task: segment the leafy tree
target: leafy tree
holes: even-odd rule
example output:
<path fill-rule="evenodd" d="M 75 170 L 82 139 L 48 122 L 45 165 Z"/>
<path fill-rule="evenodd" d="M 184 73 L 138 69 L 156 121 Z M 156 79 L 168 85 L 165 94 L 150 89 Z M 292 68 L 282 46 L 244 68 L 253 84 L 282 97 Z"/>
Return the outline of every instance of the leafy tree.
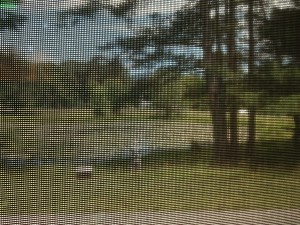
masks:
<path fill-rule="evenodd" d="M 255 71 L 255 48 L 254 27 L 254 8 L 255 4 L 254 0 L 249 0 L 248 3 L 248 27 L 249 39 L 248 43 L 249 47 L 248 58 L 248 90 L 251 90 L 253 87 L 253 83 Z M 254 104 L 250 104 L 249 110 L 248 127 L 248 135 L 247 146 L 246 155 L 250 161 L 252 157 L 253 159 L 255 149 L 256 129 L 256 105 Z"/>
<path fill-rule="evenodd" d="M 119 113 L 122 108 L 126 106 L 128 102 L 128 98 L 132 83 L 130 79 L 127 71 L 125 67 L 116 59 L 109 62 L 103 63 L 101 64 L 99 61 L 95 60 L 90 64 L 92 64 L 89 68 L 89 77 L 88 81 L 91 89 L 91 101 L 95 108 L 96 115 L 107 114 L 111 112 L 115 113 Z"/>
<path fill-rule="evenodd" d="M 183 105 L 182 104 L 183 86 L 180 82 L 180 75 L 175 71 L 165 70 L 161 70 L 156 73 L 150 77 L 152 86 L 151 87 L 150 96 L 150 100 L 154 103 L 154 107 L 164 112 L 164 117 L 168 118 L 175 114 L 179 112 Z"/>
<path fill-rule="evenodd" d="M 217 19 L 216 24 L 216 32 L 214 32 L 213 25 L 211 19 L 211 11 L 219 7 L 219 1 L 211 2 L 203 1 L 199 1 L 199 6 L 202 10 L 203 18 L 203 42 L 203 51 L 204 55 L 203 62 L 207 84 L 209 96 L 209 102 L 211 115 L 212 119 L 213 133 L 213 139 L 214 159 L 215 163 L 220 164 L 228 163 L 228 142 L 227 125 L 226 102 L 226 87 L 224 77 L 222 61 L 222 57 L 220 53 L 221 36 L 220 31 L 220 26 L 219 19 Z M 216 40 L 216 47 L 218 51 L 214 55 L 213 48 L 213 40 Z M 217 16 L 219 12 L 217 9 Z"/>
<path fill-rule="evenodd" d="M 115 113 L 115 114 L 119 113 L 121 109 L 127 106 L 127 98 L 130 88 L 130 83 L 131 82 L 114 79 L 109 79 L 102 83 L 93 82 L 92 81 L 90 85 L 91 87 L 91 102 L 95 110 L 96 117 L 97 116 L 106 115 L 110 115 L 111 113 Z"/>
<path fill-rule="evenodd" d="M 99 85 L 99 86 L 94 83 L 91 86 L 91 102 L 94 108 L 94 112 L 96 116 L 105 116 L 110 114 L 112 110 L 112 108 L 110 100 L 109 91 L 108 87 L 107 87 L 103 85 Z"/>
<path fill-rule="evenodd" d="M 183 76 L 182 81 L 184 89 L 183 98 L 186 103 L 188 107 L 190 107 L 195 110 L 203 109 L 207 109 L 208 107 L 207 96 L 208 98 L 206 84 L 204 79 L 202 77 L 195 75 L 194 75 Z"/>

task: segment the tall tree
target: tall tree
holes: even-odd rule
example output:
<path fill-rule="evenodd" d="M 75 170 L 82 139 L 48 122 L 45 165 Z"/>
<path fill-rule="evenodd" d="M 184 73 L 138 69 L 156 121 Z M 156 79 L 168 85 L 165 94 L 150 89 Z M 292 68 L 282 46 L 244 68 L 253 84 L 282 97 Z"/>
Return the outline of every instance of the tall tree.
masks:
<path fill-rule="evenodd" d="M 222 51 L 224 32 L 222 28 L 223 22 L 221 18 L 223 0 L 216 1 L 200 0 L 188 1 L 192 3 L 187 5 L 187 7 L 177 13 L 169 28 L 164 28 L 157 26 L 148 30 L 141 35 L 132 39 L 132 45 L 128 45 L 128 40 L 125 40 L 124 47 L 126 47 L 142 56 L 138 63 L 144 65 L 154 60 L 160 60 L 171 56 L 164 53 L 164 46 L 176 45 L 180 44 L 185 46 L 194 45 L 200 45 L 203 50 L 203 58 L 199 64 L 204 70 L 208 89 L 213 131 L 213 143 L 215 162 L 220 164 L 230 160 L 228 155 L 237 155 L 228 153 L 228 143 L 226 103 L 226 83 L 224 77 L 224 71 Z M 145 46 L 152 46 L 156 47 L 155 54 L 144 53 Z"/>
<path fill-rule="evenodd" d="M 254 73 L 255 59 L 255 49 L 254 28 L 254 0 L 249 0 L 248 5 L 248 27 L 249 39 L 248 46 L 249 44 L 248 63 L 248 81 L 249 89 L 253 88 Z M 256 129 L 256 110 L 254 106 L 249 107 L 248 124 L 248 130 L 247 151 L 247 157 L 250 161 L 252 157 L 253 159 L 255 149 Z"/>
<path fill-rule="evenodd" d="M 229 110 L 230 116 L 229 120 L 230 142 L 230 155 L 232 163 L 236 163 L 238 158 L 238 101 L 237 96 L 238 94 L 235 88 L 236 88 L 238 80 L 237 77 L 238 70 L 237 66 L 236 47 L 236 38 L 237 40 L 236 33 L 237 26 L 236 17 L 236 0 L 229 0 L 226 2 L 228 5 L 228 37 L 227 41 L 228 51 L 228 64 L 229 70 L 232 75 L 230 78 L 230 86 L 231 90 L 229 98 L 230 106 Z"/>
<path fill-rule="evenodd" d="M 225 103 L 226 89 L 225 84 L 223 76 L 222 64 L 222 60 L 219 53 L 221 52 L 220 45 L 221 41 L 219 17 L 219 1 L 214 2 L 201 0 L 199 5 L 202 15 L 203 39 L 202 43 L 204 56 L 203 61 L 203 66 L 204 66 L 208 89 L 210 110 L 212 120 L 213 132 L 214 163 L 221 164 L 227 163 L 228 158 L 227 157 L 228 144 L 227 129 L 226 102 Z M 214 32 L 213 25 L 211 15 L 212 9 L 214 9 L 216 13 L 215 27 L 216 29 Z M 213 52 L 213 45 L 216 44 L 218 52 L 216 53 Z M 217 40 L 214 44 L 213 40 Z"/>

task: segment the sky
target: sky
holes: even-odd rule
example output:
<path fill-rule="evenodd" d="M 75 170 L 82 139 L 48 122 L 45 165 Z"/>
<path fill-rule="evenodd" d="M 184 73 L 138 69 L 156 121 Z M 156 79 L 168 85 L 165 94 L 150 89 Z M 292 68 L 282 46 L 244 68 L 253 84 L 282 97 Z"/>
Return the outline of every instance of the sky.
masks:
<path fill-rule="evenodd" d="M 151 21 L 147 19 L 147 15 L 154 13 L 162 13 L 166 14 L 171 13 L 181 8 L 185 2 L 184 0 L 146 0 L 144 4 L 139 4 L 137 8 L 133 13 L 135 18 L 134 23 L 129 23 L 126 19 L 114 16 L 107 10 L 99 10 L 90 17 L 86 17 L 77 15 L 71 15 L 64 18 L 59 18 L 59 11 L 69 8 L 77 8 L 87 3 L 87 0 L 23 0 L 23 4 L 19 7 L 19 13 L 28 17 L 23 25 L 14 30 L 8 29 L 0 30 L 0 49 L 3 51 L 13 50 L 29 60 L 42 61 L 49 61 L 57 63 L 67 60 L 77 60 L 81 61 L 88 60 L 96 56 L 106 58 L 122 57 L 124 62 L 130 64 L 128 60 L 128 55 L 115 43 L 120 39 L 130 36 L 134 36 L 138 31 L 139 26 L 151 25 Z M 189 53 L 194 52 L 194 57 L 199 57 L 200 52 L 199 48 L 183 49 L 179 46 L 169 47 L 176 55 L 185 52 Z M 271 0 L 278 5 L 283 6 L 287 5 L 287 0 Z M 173 63 L 167 60 L 164 62 L 157 62 L 154 68 Z M 114 4 L 117 4 L 123 0 L 109 0 Z M 143 67 L 135 69 L 142 71 Z"/>
<path fill-rule="evenodd" d="M 95 55 L 97 51 L 101 48 L 112 45 L 118 39 L 130 35 L 134 35 L 135 31 L 123 20 L 114 16 L 109 12 L 105 10 L 100 10 L 95 13 L 92 18 L 80 16 L 71 16 L 64 18 L 59 18 L 59 12 L 56 7 L 49 7 L 49 5 L 55 5 L 59 0 L 48 0 L 47 3 L 41 1 L 30 5 L 28 4 L 19 8 L 19 12 L 28 18 L 23 25 L 14 30 L 8 29 L 0 31 L 0 47 L 3 49 L 12 49 L 26 58 L 41 61 L 51 61 L 56 62 L 64 60 L 88 60 Z"/>
<path fill-rule="evenodd" d="M 155 12 L 172 12 L 179 9 L 185 4 L 185 0 L 146 0 L 144 1 L 140 1 L 143 3 L 138 4 L 138 7 L 136 11 L 139 15 L 152 13 Z M 45 4 L 46 1 L 48 6 L 48 7 L 53 8 L 59 8 L 58 7 L 62 9 L 72 8 L 76 8 L 85 5 L 90 1 L 88 0 L 60 0 L 59 3 L 55 0 L 38 0 L 40 1 L 34 0 L 23 0 L 24 5 L 31 7 L 36 4 Z M 125 1 L 126 0 L 106 0 L 110 3 L 108 4 L 117 5 Z M 98 0 L 102 2 L 104 1 L 102 0 Z"/>
<path fill-rule="evenodd" d="M 144 5 L 142 4 L 138 5 L 137 9 L 133 14 L 135 19 L 133 23 L 125 19 L 113 15 L 108 10 L 98 10 L 90 17 L 75 15 L 71 15 L 67 16 L 63 19 L 59 18 L 59 12 L 68 8 L 75 8 L 87 3 L 82 0 L 46 0 L 42 1 L 30 0 L 25 0 L 18 9 L 20 14 L 25 15 L 27 19 L 24 24 L 16 29 L 8 29 L 0 30 L 0 50 L 5 51 L 13 50 L 26 59 L 41 62 L 49 62 L 58 63 L 69 60 L 85 61 L 97 57 L 110 59 L 116 57 L 122 58 L 124 64 L 131 68 L 130 56 L 123 51 L 116 43 L 120 39 L 135 35 L 139 31 L 139 27 L 150 25 L 151 21 L 146 16 L 153 13 L 170 13 L 182 6 L 182 0 L 153 0 Z M 169 60 L 155 62 L 152 69 L 146 68 L 132 68 L 132 72 L 136 74 L 141 74 L 147 72 L 151 73 L 156 68 L 175 64 Z M 113 0 L 116 5 L 119 0 Z"/>

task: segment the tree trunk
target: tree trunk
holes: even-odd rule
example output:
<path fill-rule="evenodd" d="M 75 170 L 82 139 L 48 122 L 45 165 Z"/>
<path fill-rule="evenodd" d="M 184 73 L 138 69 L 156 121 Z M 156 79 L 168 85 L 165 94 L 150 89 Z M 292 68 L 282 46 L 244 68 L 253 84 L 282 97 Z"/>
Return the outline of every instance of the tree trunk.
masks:
<path fill-rule="evenodd" d="M 230 70 L 234 75 L 230 81 L 230 87 L 233 88 L 236 86 L 238 81 L 236 76 L 238 70 L 237 66 L 236 47 L 236 24 L 237 26 L 236 19 L 236 7 L 235 0 L 229 0 L 226 2 L 228 5 L 228 21 L 227 21 L 229 29 L 228 32 L 228 38 L 227 42 L 228 48 L 228 59 L 229 57 L 228 65 Z M 238 103 L 234 92 L 229 101 L 231 106 L 229 111 L 230 117 L 229 124 L 230 142 L 230 146 L 228 154 L 229 158 L 233 164 L 237 163 L 238 159 L 238 147 L 239 149 L 238 142 Z"/>
<path fill-rule="evenodd" d="M 217 158 L 217 162 L 224 164 L 225 163 L 229 163 L 228 152 L 228 136 L 227 115 L 226 110 L 227 112 L 226 99 L 226 84 L 224 81 L 223 67 L 224 67 L 222 48 L 222 29 L 220 26 L 220 0 L 216 0 L 214 4 L 215 5 L 216 19 L 215 33 L 216 47 L 216 52 L 214 58 L 214 62 L 220 70 L 215 71 L 219 74 L 214 74 L 217 83 L 216 85 L 217 87 L 214 99 L 211 100 L 215 102 L 214 115 L 214 128 L 216 135 L 216 139 L 215 148 L 217 149 L 216 153 L 218 154 Z"/>
<path fill-rule="evenodd" d="M 214 81 L 210 82 L 211 86 L 210 87 L 210 108 L 212 120 L 213 134 L 213 150 L 214 148 L 213 157 L 214 163 L 218 165 L 224 165 L 230 163 L 228 157 L 228 146 L 227 123 L 227 119 L 224 99 L 225 95 L 224 88 L 225 86 L 222 81 L 222 78 L 219 76 L 217 80 L 214 76 Z"/>
<path fill-rule="evenodd" d="M 249 40 L 249 46 L 248 67 L 248 85 L 249 89 L 253 88 L 254 87 L 253 82 L 255 59 L 255 49 L 254 28 L 254 0 L 250 0 L 249 2 L 248 9 L 248 18 Z M 248 134 L 247 147 L 246 154 L 248 162 L 253 162 L 254 157 L 255 153 L 256 131 L 256 111 L 255 106 L 251 106 L 253 107 L 249 107 L 248 118 Z"/>
<path fill-rule="evenodd" d="M 295 149 L 298 150 L 300 146 L 300 115 L 295 115 L 293 116 L 294 122 L 294 137 L 293 135 Z"/>
<path fill-rule="evenodd" d="M 246 153 L 247 159 L 249 162 L 253 162 L 254 158 L 254 153 L 256 138 L 256 112 L 255 108 L 250 108 L 248 114 L 248 133 L 247 148 Z"/>
<path fill-rule="evenodd" d="M 238 107 L 237 109 L 235 102 L 234 104 L 230 110 L 230 121 L 229 125 L 230 135 L 230 151 L 228 156 L 233 164 L 237 163 L 239 157 L 238 154 L 238 147 L 239 149 L 238 140 Z"/>
<path fill-rule="evenodd" d="M 219 58 L 213 56 L 213 41 L 211 40 L 216 40 L 218 45 L 220 41 L 220 35 L 216 31 L 214 36 L 212 23 L 210 16 L 210 12 L 212 6 L 210 1 L 201 0 L 199 5 L 202 12 L 203 39 L 203 47 L 204 57 L 203 59 L 205 67 L 207 85 L 208 85 L 210 111 L 212 120 L 213 134 L 213 163 L 220 165 L 224 164 L 226 158 L 227 146 L 227 124 L 226 113 L 225 90 L 225 84 L 222 77 L 222 71 L 215 70 L 213 67 L 220 67 Z M 217 23 L 217 31 L 219 30 Z M 218 2 L 214 4 L 218 4 Z"/>

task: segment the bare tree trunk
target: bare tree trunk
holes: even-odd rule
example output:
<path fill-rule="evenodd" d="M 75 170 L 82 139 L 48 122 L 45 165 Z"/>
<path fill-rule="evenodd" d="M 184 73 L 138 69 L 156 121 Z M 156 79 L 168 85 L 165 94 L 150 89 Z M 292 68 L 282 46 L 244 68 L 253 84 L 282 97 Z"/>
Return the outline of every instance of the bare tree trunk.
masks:
<path fill-rule="evenodd" d="M 228 164 L 228 146 L 227 123 L 227 118 L 226 114 L 224 97 L 225 95 L 224 84 L 221 76 L 216 78 L 211 82 L 210 91 L 210 108 L 212 120 L 213 130 L 213 139 L 214 159 L 214 163 L 219 165 L 223 165 Z"/>
<path fill-rule="evenodd" d="M 247 157 L 250 159 L 248 160 L 253 160 L 254 156 L 254 151 L 256 135 L 256 111 L 254 107 L 252 108 L 250 108 L 248 114 L 248 135 L 247 152 Z"/>
<path fill-rule="evenodd" d="M 254 26 L 254 0 L 249 0 L 248 10 L 248 16 L 249 42 L 248 73 L 248 80 L 249 88 L 253 88 L 254 65 L 255 64 L 254 59 L 255 61 L 255 53 Z M 254 106 L 249 108 L 248 121 L 249 121 L 248 126 L 248 133 L 247 148 L 246 152 L 248 161 L 252 161 L 255 153 L 256 131 L 256 110 Z"/>
<path fill-rule="evenodd" d="M 236 105 L 232 105 L 230 111 L 229 127 L 230 131 L 230 151 L 229 156 L 232 163 L 237 163 L 239 157 L 238 154 L 239 145 L 238 142 L 238 108 Z M 232 103 L 235 104 L 237 103 Z"/>
<path fill-rule="evenodd" d="M 228 147 L 228 137 L 227 114 L 227 107 L 226 103 L 227 99 L 226 92 L 226 84 L 223 77 L 224 75 L 222 69 L 224 66 L 222 48 L 222 34 L 220 24 L 220 0 L 215 2 L 216 6 L 216 45 L 217 47 L 216 52 L 216 56 L 215 60 L 218 67 L 219 66 L 221 71 L 218 71 L 217 78 L 216 80 L 218 89 L 214 100 L 217 104 L 215 110 L 216 115 L 214 127 L 219 138 L 215 144 L 217 149 L 219 150 L 218 154 L 220 158 L 218 161 L 223 164 L 231 163 L 229 156 L 230 155 Z"/>
<path fill-rule="evenodd" d="M 215 37 L 213 34 L 213 29 L 212 22 L 210 16 L 210 11 L 212 6 L 210 1 L 201 0 L 200 5 L 200 9 L 202 10 L 203 34 L 203 40 L 204 60 L 208 90 L 210 98 L 209 99 L 210 111 L 212 120 L 213 134 L 213 156 L 214 154 L 213 162 L 219 165 L 223 164 L 226 158 L 227 146 L 227 132 L 226 105 L 224 98 L 225 98 L 225 84 L 222 77 L 222 72 L 211 68 L 216 67 L 221 68 L 220 65 L 219 58 L 213 56 L 213 44 L 212 40 L 216 39 L 217 45 L 219 45 L 221 36 L 219 32 L 219 25 L 217 22 Z M 215 6 L 219 4 L 217 3 Z"/>
<path fill-rule="evenodd" d="M 236 24 L 236 7 L 235 0 L 228 0 L 228 24 L 229 28 L 228 35 L 228 47 L 229 67 L 230 71 L 234 74 L 231 81 L 231 89 L 237 85 L 237 69 L 236 46 L 236 30 L 235 32 Z M 238 157 L 238 147 L 239 149 L 238 142 L 238 103 L 234 92 L 229 100 L 230 102 L 230 112 L 229 110 L 230 116 L 229 120 L 230 142 L 230 147 L 229 156 L 232 163 L 237 163 Z"/>

